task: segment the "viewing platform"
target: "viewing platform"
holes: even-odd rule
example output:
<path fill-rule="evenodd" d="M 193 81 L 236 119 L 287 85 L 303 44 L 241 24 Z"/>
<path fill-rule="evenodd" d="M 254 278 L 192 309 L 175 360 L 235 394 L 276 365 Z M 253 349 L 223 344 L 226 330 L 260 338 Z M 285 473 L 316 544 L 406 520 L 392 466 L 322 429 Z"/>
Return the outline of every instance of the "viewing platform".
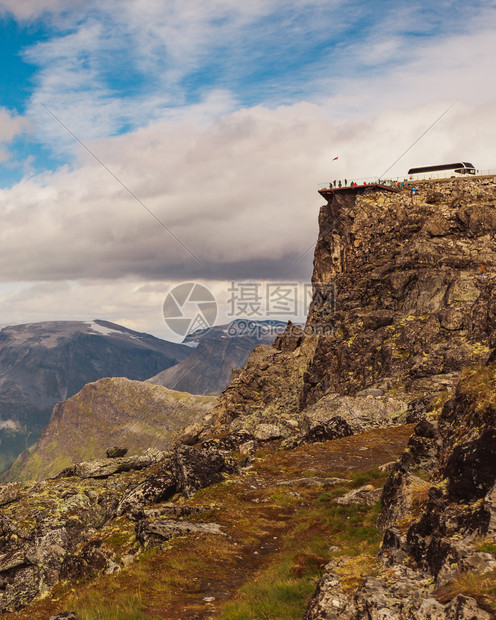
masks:
<path fill-rule="evenodd" d="M 341 182 L 341 186 L 332 183 L 322 184 L 319 186 L 318 191 L 328 201 L 335 193 L 345 193 L 362 194 L 370 191 L 385 190 L 392 192 L 399 192 L 400 188 L 397 181 L 377 179 L 372 179 L 370 180 L 364 180 L 360 182 L 353 180 L 345 185 Z"/>

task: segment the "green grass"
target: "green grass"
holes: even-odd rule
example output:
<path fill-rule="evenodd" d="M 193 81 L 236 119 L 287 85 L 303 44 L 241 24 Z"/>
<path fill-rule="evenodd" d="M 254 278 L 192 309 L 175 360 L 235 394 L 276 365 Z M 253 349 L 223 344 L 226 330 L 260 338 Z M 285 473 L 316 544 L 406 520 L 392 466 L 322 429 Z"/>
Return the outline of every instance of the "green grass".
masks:
<path fill-rule="evenodd" d="M 365 472 L 351 472 L 349 476 L 352 480 L 351 487 L 356 488 L 369 484 L 374 481 L 380 479 L 385 479 L 387 476 L 377 468 L 374 468 L 370 470 Z"/>

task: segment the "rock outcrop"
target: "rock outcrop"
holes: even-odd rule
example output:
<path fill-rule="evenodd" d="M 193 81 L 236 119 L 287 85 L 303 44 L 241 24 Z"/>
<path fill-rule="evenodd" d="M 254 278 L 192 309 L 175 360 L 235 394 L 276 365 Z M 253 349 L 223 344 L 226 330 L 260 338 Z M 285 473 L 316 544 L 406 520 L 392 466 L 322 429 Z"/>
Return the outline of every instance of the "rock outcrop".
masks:
<path fill-rule="evenodd" d="M 453 389 L 462 368 L 470 364 L 485 362 L 496 343 L 494 336 L 496 309 L 496 183 L 492 178 L 423 183 L 414 199 L 409 191 L 393 192 L 374 190 L 361 195 L 337 192 L 321 210 L 319 219 L 320 233 L 315 252 L 313 281 L 314 296 L 305 329 L 289 325 L 286 333 L 277 339 L 274 347 L 258 347 L 224 392 L 214 410 L 212 430 L 250 428 L 261 422 L 283 424 L 317 408 L 328 419 L 336 409 L 334 399 L 339 399 L 341 418 L 344 410 L 360 429 L 423 416 L 433 396 Z"/>
<path fill-rule="evenodd" d="M 465 582 L 475 584 L 485 576 L 496 582 L 496 556 L 486 551 L 496 539 L 496 364 L 465 370 L 453 398 L 447 401 L 440 414 L 418 424 L 402 457 L 394 467 L 384 488 L 382 497 L 383 507 L 380 522 L 385 532 L 379 555 L 383 569 L 369 578 L 353 593 L 344 591 L 334 564 L 329 565 L 308 608 L 306 618 L 312 620 L 335 618 L 363 619 L 384 617 L 425 619 L 430 618 L 491 618 L 492 592 L 474 584 L 469 597 L 457 592 Z"/>
<path fill-rule="evenodd" d="M 187 496 L 197 490 L 223 480 L 225 475 L 238 471 L 236 465 L 216 451 L 181 447 L 170 454 L 157 451 L 135 457 L 121 457 L 80 463 L 53 479 L 21 486 L 9 484 L 0 485 L 0 496 L 8 499 L 0 509 L 0 614 L 22 608 L 63 579 L 77 579 L 98 573 L 114 574 L 141 552 L 142 546 L 157 546 L 174 536 L 182 536 L 190 533 L 221 534 L 219 526 L 213 523 L 191 523 L 181 518 L 195 512 L 194 508 L 187 510 L 167 504 L 154 511 L 149 508 L 180 493 Z M 130 541 L 125 559 L 110 544 L 104 534 L 106 528 L 113 532 L 112 521 L 124 515 L 129 515 L 131 528 Z M 118 530 L 124 547 L 127 529 L 121 524 Z"/>

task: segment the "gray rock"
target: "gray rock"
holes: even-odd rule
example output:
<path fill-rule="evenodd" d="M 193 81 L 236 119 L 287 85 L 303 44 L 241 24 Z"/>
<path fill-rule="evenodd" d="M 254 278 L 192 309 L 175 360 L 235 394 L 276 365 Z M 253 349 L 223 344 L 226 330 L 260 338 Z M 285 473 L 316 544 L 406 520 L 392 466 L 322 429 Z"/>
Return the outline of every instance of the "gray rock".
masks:
<path fill-rule="evenodd" d="M 254 434 L 255 438 L 259 441 L 266 441 L 278 439 L 283 436 L 281 429 L 278 425 L 272 424 L 258 424 L 254 430 Z"/>
<path fill-rule="evenodd" d="M 51 616 L 48 620 L 78 620 L 76 613 L 77 612 L 68 611 L 64 612 Z"/>
<path fill-rule="evenodd" d="M 179 435 L 178 443 L 186 445 L 194 445 L 197 441 L 201 433 L 204 429 L 203 425 L 199 423 L 194 423 L 185 427 Z"/>
<path fill-rule="evenodd" d="M 224 480 L 224 474 L 237 472 L 237 468 L 235 464 L 224 456 L 220 451 L 212 450 L 202 450 L 195 447 L 179 446 L 176 450 L 171 464 L 173 473 L 176 483 L 177 491 L 189 497 L 197 490 L 206 487 Z"/>
<path fill-rule="evenodd" d="M 489 620 L 492 616 L 485 611 L 479 608 L 475 599 L 458 594 L 451 602 L 446 605 L 446 618 L 457 620 Z"/>
<path fill-rule="evenodd" d="M 398 461 L 390 461 L 390 462 L 383 464 L 378 467 L 379 471 L 383 473 L 387 473 L 391 472 L 396 465 Z"/>
<path fill-rule="evenodd" d="M 17 500 L 20 494 L 20 490 L 21 486 L 20 483 L 11 482 L 9 483 L 0 484 L 0 506 L 2 506 Z"/>
<path fill-rule="evenodd" d="M 306 478 L 301 478 L 281 481 L 276 484 L 279 486 L 290 486 L 294 485 L 305 486 L 311 486 L 330 487 L 351 482 L 349 479 L 346 479 L 334 477 L 304 477 Z"/>
<path fill-rule="evenodd" d="M 156 455 L 149 455 L 122 457 L 107 458 L 83 462 L 79 463 L 58 475 L 61 477 L 66 477 L 73 475 L 83 478 L 105 478 L 118 473 L 134 470 L 139 470 L 148 467 L 159 460 L 160 456 Z"/>
<path fill-rule="evenodd" d="M 23 551 L 16 551 L 18 552 L 4 554 L 0 556 L 0 573 L 5 572 L 19 567 L 29 563 L 26 561 L 25 552 Z"/>
<path fill-rule="evenodd" d="M 124 447 L 112 446 L 106 450 L 106 456 L 109 458 L 113 458 L 122 457 L 126 455 L 128 451 L 128 449 Z"/>
<path fill-rule="evenodd" d="M 339 416 L 335 416 L 325 421 L 320 421 L 312 422 L 308 431 L 303 438 L 303 442 L 311 443 L 332 440 L 352 435 L 353 434 L 353 430 L 346 420 Z"/>
<path fill-rule="evenodd" d="M 343 496 L 336 499 L 336 502 L 341 505 L 353 505 L 362 504 L 371 505 L 380 500 L 382 492 L 382 488 L 375 488 L 371 485 L 367 485 L 353 490 Z"/>
<path fill-rule="evenodd" d="M 221 525 L 214 523 L 196 523 L 185 521 L 165 520 L 160 519 L 154 521 L 142 520 L 137 523 L 136 528 L 136 537 L 144 546 L 160 546 L 165 542 L 173 537 L 191 534 L 222 534 Z"/>
<path fill-rule="evenodd" d="M 239 446 L 239 451 L 241 455 L 249 456 L 255 453 L 256 449 L 257 446 L 256 441 L 252 440 L 244 443 Z"/>
<path fill-rule="evenodd" d="M 122 497 L 117 508 L 117 515 L 121 515 L 129 511 L 140 510 L 147 506 L 167 500 L 176 493 L 176 480 L 170 468 L 171 463 L 167 462 L 160 467 L 159 472 L 148 475 L 143 481 L 133 488 L 129 489 Z"/>
<path fill-rule="evenodd" d="M 154 508 L 142 509 L 138 509 L 131 512 L 128 516 L 131 520 L 138 521 L 144 519 L 154 519 L 161 517 L 175 518 L 175 519 L 189 516 L 193 514 L 198 514 L 212 508 L 209 506 L 191 506 L 179 505 L 172 503 L 168 503 Z"/>

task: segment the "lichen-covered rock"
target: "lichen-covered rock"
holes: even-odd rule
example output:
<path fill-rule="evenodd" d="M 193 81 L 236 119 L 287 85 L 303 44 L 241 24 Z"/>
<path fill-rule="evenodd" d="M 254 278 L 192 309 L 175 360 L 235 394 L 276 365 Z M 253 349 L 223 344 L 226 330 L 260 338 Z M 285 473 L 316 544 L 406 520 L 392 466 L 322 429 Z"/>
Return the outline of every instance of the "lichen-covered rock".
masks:
<path fill-rule="evenodd" d="M 382 495 L 383 510 L 379 522 L 385 531 L 379 557 L 385 568 L 387 577 L 368 577 L 362 586 L 353 593 L 344 593 L 336 573 L 331 566 L 323 578 L 307 612 L 308 620 L 331 618 L 395 618 L 399 620 L 437 618 L 441 620 L 477 618 L 487 619 L 491 616 L 472 598 L 456 594 L 455 581 L 466 572 L 472 575 L 474 580 L 485 575 L 493 575 L 496 570 L 495 555 L 479 550 L 477 543 L 483 536 L 496 536 L 496 460 L 494 450 L 496 423 L 496 364 L 464 371 L 453 397 L 446 402 L 437 421 L 422 420 L 417 426 L 399 462 L 393 466 Z M 453 593 L 451 601 L 441 603 L 435 599 L 435 591 L 450 584 Z"/>
<path fill-rule="evenodd" d="M 341 505 L 357 505 L 361 504 L 370 505 L 374 504 L 380 500 L 382 492 L 382 488 L 375 488 L 371 485 L 366 485 L 364 486 L 353 490 L 341 497 L 337 498 L 336 502 Z"/>
<path fill-rule="evenodd" d="M 160 546 L 165 542 L 173 537 L 191 534 L 214 534 L 218 535 L 222 533 L 221 526 L 215 523 L 198 523 L 165 519 L 159 519 L 151 521 L 143 519 L 136 524 L 136 536 L 139 542 L 146 546 Z"/>
<path fill-rule="evenodd" d="M 213 450 L 201 450 L 200 448 L 185 446 L 179 446 L 176 450 L 171 464 L 178 491 L 189 497 L 197 490 L 224 480 L 224 474 L 236 472 L 237 469 L 233 462 L 225 457 L 221 452 Z"/>
<path fill-rule="evenodd" d="M 106 455 L 109 459 L 110 458 L 122 457 L 126 455 L 128 451 L 128 449 L 124 447 L 114 446 L 112 446 L 106 450 Z"/>
<path fill-rule="evenodd" d="M 201 423 L 197 422 L 189 425 L 184 428 L 179 434 L 178 443 L 186 445 L 194 445 L 197 441 L 200 435 L 204 429 L 204 427 Z"/>
<path fill-rule="evenodd" d="M 0 506 L 10 503 L 18 499 L 19 495 L 20 487 L 21 487 L 20 483 L 4 483 L 0 485 Z"/>
<path fill-rule="evenodd" d="M 175 494 L 177 489 L 177 480 L 171 469 L 171 462 L 168 461 L 161 465 L 158 471 L 149 474 L 135 486 L 127 489 L 121 498 L 116 510 L 117 515 L 121 515 L 129 511 L 133 511 L 142 509 L 147 506 L 167 500 Z"/>
<path fill-rule="evenodd" d="M 316 422 L 312 422 L 309 429 L 302 439 L 303 441 L 308 443 L 319 442 L 337 439 L 343 437 L 349 436 L 353 434 L 353 430 L 346 420 L 339 416 L 335 416 L 326 421 Z"/>
<path fill-rule="evenodd" d="M 268 441 L 281 438 L 283 434 L 280 427 L 274 424 L 258 424 L 254 430 L 254 436 L 256 440 L 261 441 Z"/>
<path fill-rule="evenodd" d="M 237 471 L 233 461 L 220 452 L 196 447 L 180 446 L 164 461 L 164 453 L 150 449 L 138 457 L 118 457 L 80 463 L 60 477 L 26 486 L 10 485 L 5 487 L 11 495 L 15 491 L 16 499 L 0 507 L 0 613 L 21 609 L 62 579 L 80 579 L 96 573 L 113 574 L 126 564 L 109 541 L 117 532 L 120 540 L 126 540 L 126 559 L 139 555 L 140 541 L 149 545 L 159 544 L 172 536 L 195 532 L 220 533 L 217 524 L 193 524 L 173 520 L 201 511 L 202 507 L 188 507 L 160 504 L 179 492 L 190 497 L 196 490 L 223 480 L 227 473 Z M 138 543 L 133 532 L 127 532 L 125 524 L 131 525 L 130 521 L 118 518 L 127 513 L 137 522 Z"/>
<path fill-rule="evenodd" d="M 127 471 L 144 469 L 163 458 L 163 453 L 135 456 L 127 457 L 114 457 L 89 461 L 84 461 L 64 470 L 58 477 L 62 477 L 77 476 L 81 478 L 105 478 L 118 473 Z"/>

